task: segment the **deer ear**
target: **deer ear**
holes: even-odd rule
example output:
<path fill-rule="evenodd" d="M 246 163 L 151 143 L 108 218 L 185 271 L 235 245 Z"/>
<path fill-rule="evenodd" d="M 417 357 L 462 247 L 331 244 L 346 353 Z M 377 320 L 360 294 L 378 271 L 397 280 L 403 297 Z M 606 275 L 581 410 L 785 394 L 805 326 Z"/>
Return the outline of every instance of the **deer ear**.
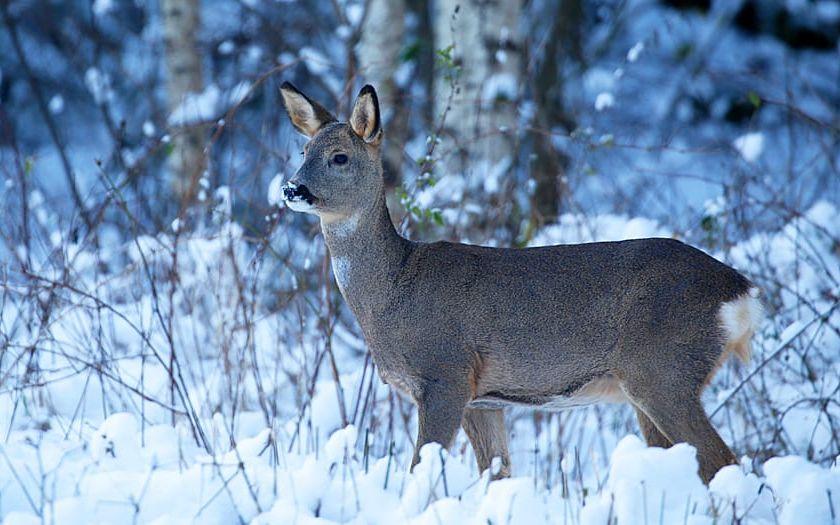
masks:
<path fill-rule="evenodd" d="M 355 133 L 369 144 L 377 145 L 381 142 L 382 132 L 380 118 L 380 112 L 377 94 L 372 85 L 365 85 L 360 91 L 357 97 L 349 122 L 351 127 Z"/>
<path fill-rule="evenodd" d="M 335 122 L 336 118 L 327 110 L 317 103 L 313 101 L 301 92 L 289 82 L 284 82 L 280 88 L 286 110 L 294 127 L 301 133 L 310 138 L 314 137 L 322 127 L 331 122 Z"/>

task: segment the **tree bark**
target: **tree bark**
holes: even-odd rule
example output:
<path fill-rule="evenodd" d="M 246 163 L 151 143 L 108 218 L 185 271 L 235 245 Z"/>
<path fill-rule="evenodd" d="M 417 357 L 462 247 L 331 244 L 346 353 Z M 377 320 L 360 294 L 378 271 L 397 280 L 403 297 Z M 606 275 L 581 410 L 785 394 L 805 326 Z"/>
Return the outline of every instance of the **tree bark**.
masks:
<path fill-rule="evenodd" d="M 521 90 L 522 41 L 518 31 L 522 0 L 438 0 L 434 9 L 435 50 L 445 50 L 452 46 L 451 56 L 459 69 L 453 82 L 451 68 L 439 65 L 435 86 L 435 114 L 437 119 L 448 109 L 442 140 L 452 140 L 459 154 L 446 168 L 466 173 L 473 188 L 483 181 L 486 192 L 501 189 L 502 178 L 512 169 L 515 152 L 516 100 Z M 486 181 L 494 173 L 499 181 Z"/>
<path fill-rule="evenodd" d="M 582 0 L 560 0 L 556 4 L 548 3 L 546 14 L 552 22 L 551 31 L 547 38 L 542 59 L 538 64 L 534 81 L 534 97 L 537 108 L 534 118 L 534 127 L 538 130 L 534 137 L 535 162 L 531 166 L 531 177 L 536 184 L 532 198 L 532 215 L 537 225 L 555 220 L 559 212 L 559 203 L 565 188 L 563 177 L 568 164 L 567 156 L 555 148 L 550 131 L 558 125 L 570 133 L 575 127 L 574 120 L 564 111 L 562 74 L 566 63 L 582 61 L 581 32 L 583 13 Z"/>
<path fill-rule="evenodd" d="M 386 185 L 393 186 L 399 182 L 402 162 L 403 149 L 408 128 L 408 105 L 403 102 L 404 94 L 395 81 L 394 74 L 399 65 L 405 27 L 405 18 L 406 6 L 404 0 L 369 0 L 359 43 L 356 50 L 365 82 L 375 86 L 383 114 L 383 127 L 385 134 L 383 157 Z"/>
<path fill-rule="evenodd" d="M 175 110 L 192 93 L 200 93 L 203 89 L 202 63 L 197 40 L 200 24 L 200 4 L 198 0 L 161 0 L 164 26 L 167 101 L 170 112 Z M 172 139 L 173 148 L 168 160 L 171 176 L 171 186 L 174 196 L 184 206 L 189 205 L 194 198 L 199 179 L 205 169 L 206 161 L 204 150 L 204 130 L 202 126 L 188 124 L 174 131 Z"/>

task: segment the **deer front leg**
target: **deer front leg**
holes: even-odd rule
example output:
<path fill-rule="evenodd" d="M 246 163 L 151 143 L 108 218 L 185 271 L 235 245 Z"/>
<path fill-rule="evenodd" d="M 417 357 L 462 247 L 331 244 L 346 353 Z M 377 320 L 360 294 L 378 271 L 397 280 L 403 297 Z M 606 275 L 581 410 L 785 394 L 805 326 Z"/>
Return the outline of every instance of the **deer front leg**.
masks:
<path fill-rule="evenodd" d="M 468 397 L 468 389 L 438 381 L 434 381 L 425 386 L 417 400 L 418 412 L 418 435 L 411 470 L 420 460 L 420 450 L 426 443 L 437 442 L 446 448 L 450 447 L 462 420 Z"/>
<path fill-rule="evenodd" d="M 473 409 L 467 408 L 464 414 L 462 425 L 471 442 L 474 450 L 479 471 L 482 472 L 490 467 L 493 458 L 498 456 L 501 460 L 501 468 L 496 474 L 491 473 L 492 479 L 498 479 L 510 476 L 510 459 L 508 449 L 508 442 L 504 419 L 504 412 L 500 409 Z"/>

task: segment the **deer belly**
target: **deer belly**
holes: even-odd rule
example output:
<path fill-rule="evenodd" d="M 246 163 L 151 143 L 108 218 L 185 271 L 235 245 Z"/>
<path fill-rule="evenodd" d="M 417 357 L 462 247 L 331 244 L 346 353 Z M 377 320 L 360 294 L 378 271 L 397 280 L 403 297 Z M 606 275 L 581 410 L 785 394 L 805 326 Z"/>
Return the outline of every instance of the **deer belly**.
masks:
<path fill-rule="evenodd" d="M 572 392 L 557 394 L 490 392 L 477 397 L 469 403 L 470 408 L 489 409 L 516 406 L 538 408 L 549 410 L 563 410 L 606 402 L 623 402 L 627 400 L 616 379 L 611 376 L 604 376 L 590 381 Z"/>

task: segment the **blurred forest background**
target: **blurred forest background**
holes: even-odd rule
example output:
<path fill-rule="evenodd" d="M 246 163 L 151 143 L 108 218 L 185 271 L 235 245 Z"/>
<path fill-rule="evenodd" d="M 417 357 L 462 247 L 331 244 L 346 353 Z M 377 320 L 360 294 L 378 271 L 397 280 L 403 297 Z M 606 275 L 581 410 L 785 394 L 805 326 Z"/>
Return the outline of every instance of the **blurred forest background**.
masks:
<path fill-rule="evenodd" d="M 125 234 L 127 215 L 107 195 L 115 186 L 142 232 L 165 231 L 176 216 L 200 223 L 217 187 L 228 187 L 232 216 L 257 238 L 269 231 L 265 217 L 277 211 L 264 198 L 275 174 L 289 175 L 299 162 L 300 139 L 292 133 L 278 98 L 278 83 L 288 79 L 341 115 L 362 83 L 374 83 L 380 94 L 387 130 L 386 169 L 389 180 L 422 224 L 433 210 L 452 211 L 435 234 L 501 244 L 526 244 L 537 229 L 569 211 L 614 212 L 664 219 L 679 231 L 722 242 L 744 219 L 724 226 L 706 213 L 704 203 L 722 196 L 735 215 L 746 195 L 765 200 L 771 209 L 748 221 L 785 219 L 777 208 L 803 209 L 820 197 L 837 197 L 838 38 L 840 15 L 836 1 L 737 1 L 589 2 L 582 0 L 485 2 L 382 0 L 320 2 L 177 0 L 156 2 L 106 0 L 102 1 L 4 1 L 1 68 L 2 142 L 6 239 L 17 245 L 26 227 L 21 209 L 32 208 L 33 190 L 64 225 L 72 223 L 78 235 Z M 743 135 L 749 155 L 740 155 L 733 142 Z M 440 191 L 424 191 L 441 179 L 447 182 Z M 23 176 L 27 193 L 10 187 Z"/>
<path fill-rule="evenodd" d="M 0 440 L 55 434 L 83 439 L 116 411 L 135 413 L 142 436 L 149 424 L 177 425 L 203 451 L 220 452 L 265 426 L 275 428 L 273 447 L 316 451 L 331 431 L 353 422 L 360 431 L 356 445 L 367 458 L 411 452 L 411 406 L 379 384 L 357 327 L 334 285 L 316 220 L 288 212 L 278 198 L 279 185 L 300 166 L 303 139 L 293 131 L 283 108 L 278 87 L 285 79 L 344 118 L 360 86 L 371 82 L 379 93 L 385 128 L 384 159 L 393 219 L 405 235 L 418 240 L 449 239 L 501 247 L 660 235 L 681 238 L 738 267 L 764 289 L 769 321 L 760 337 L 755 365 L 727 368 L 712 387 L 707 406 L 736 452 L 760 459 L 793 452 L 825 466 L 840 454 L 840 312 L 840 2 L 833 0 L 331 0 L 0 0 Z M 513 413 L 514 465 L 551 487 L 564 452 L 605 461 L 619 436 L 637 431 L 629 409 L 599 407 L 563 414 Z M 8 463 L 0 471 L 7 509 L 38 507 L 24 502 L 58 497 Z M 19 461 L 33 465 L 32 447 L 20 445 Z"/>

